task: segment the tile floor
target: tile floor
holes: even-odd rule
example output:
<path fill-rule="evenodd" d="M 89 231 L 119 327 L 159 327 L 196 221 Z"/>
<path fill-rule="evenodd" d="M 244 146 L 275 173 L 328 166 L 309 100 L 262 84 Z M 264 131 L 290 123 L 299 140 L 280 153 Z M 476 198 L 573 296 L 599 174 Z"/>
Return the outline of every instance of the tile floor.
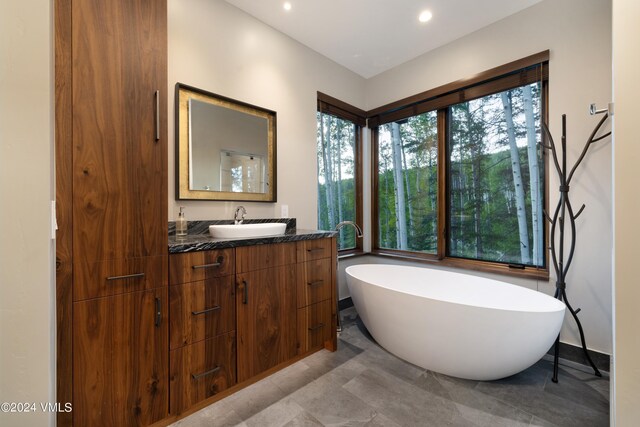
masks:
<path fill-rule="evenodd" d="M 176 423 L 172 427 L 217 426 L 415 426 L 560 426 L 609 426 L 609 381 L 569 367 L 561 366 L 559 384 L 551 382 L 552 364 L 544 359 L 522 373 L 502 380 L 487 382 L 463 380 L 428 371 L 398 359 L 377 345 L 363 326 L 354 309 L 342 310 L 343 329 L 339 337 L 339 350 L 334 353 L 323 350 Z"/>

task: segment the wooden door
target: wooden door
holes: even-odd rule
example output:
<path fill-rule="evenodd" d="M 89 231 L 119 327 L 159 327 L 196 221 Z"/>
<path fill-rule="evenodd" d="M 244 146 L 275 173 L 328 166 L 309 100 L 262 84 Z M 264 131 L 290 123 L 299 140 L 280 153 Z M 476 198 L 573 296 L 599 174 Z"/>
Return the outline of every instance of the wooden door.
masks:
<path fill-rule="evenodd" d="M 73 421 L 76 426 L 144 426 L 165 418 L 168 412 L 168 300 L 166 287 L 157 289 L 88 300 L 74 303 L 73 318 L 73 337 L 74 341 L 73 362 L 74 366 L 73 385 Z"/>
<path fill-rule="evenodd" d="M 167 59 L 167 1 L 147 0 L 72 0 L 72 58 L 73 222 L 73 244 L 75 277 L 82 277 L 105 268 L 94 264 L 125 259 L 167 256 Z"/>
<path fill-rule="evenodd" d="M 237 377 L 239 383 L 294 357 L 297 352 L 296 297 L 296 266 L 293 264 L 236 274 L 237 335 L 238 373 Z"/>

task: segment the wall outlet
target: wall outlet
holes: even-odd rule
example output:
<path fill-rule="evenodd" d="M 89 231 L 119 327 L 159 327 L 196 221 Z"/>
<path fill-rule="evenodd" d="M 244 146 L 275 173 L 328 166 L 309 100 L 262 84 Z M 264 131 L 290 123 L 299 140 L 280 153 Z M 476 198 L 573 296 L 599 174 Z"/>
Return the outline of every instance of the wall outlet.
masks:
<path fill-rule="evenodd" d="M 289 209 L 288 205 L 283 205 L 285 204 L 281 205 L 281 218 L 288 218 L 289 216 Z"/>

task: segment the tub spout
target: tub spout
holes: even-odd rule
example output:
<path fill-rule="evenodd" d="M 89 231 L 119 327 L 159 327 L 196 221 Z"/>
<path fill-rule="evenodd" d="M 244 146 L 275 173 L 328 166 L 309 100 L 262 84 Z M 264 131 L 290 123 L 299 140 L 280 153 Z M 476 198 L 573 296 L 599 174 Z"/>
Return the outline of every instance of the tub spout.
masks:
<path fill-rule="evenodd" d="M 357 238 L 361 238 L 363 237 L 363 233 L 361 227 L 354 222 L 352 221 L 342 221 L 336 225 L 335 230 L 337 231 L 344 227 L 348 225 L 353 226 L 356 231 L 356 236 Z"/>

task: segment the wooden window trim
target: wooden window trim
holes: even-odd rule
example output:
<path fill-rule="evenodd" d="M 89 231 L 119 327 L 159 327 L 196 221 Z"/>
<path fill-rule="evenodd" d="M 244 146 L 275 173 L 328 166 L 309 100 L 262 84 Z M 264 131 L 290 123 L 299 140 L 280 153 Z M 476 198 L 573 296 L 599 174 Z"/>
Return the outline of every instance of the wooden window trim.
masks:
<path fill-rule="evenodd" d="M 402 99 L 373 109 L 367 112 L 367 117 L 370 118 L 428 100 L 480 84 L 513 73 L 518 72 L 523 69 L 544 63 L 549 61 L 549 49 L 529 56 L 479 73 L 468 78 L 464 78 Z"/>
<path fill-rule="evenodd" d="M 356 125 L 355 146 L 354 160 L 355 164 L 355 204 L 356 216 L 355 221 L 362 229 L 363 225 L 363 132 L 366 125 L 366 112 L 337 99 L 317 91 L 317 111 L 321 113 L 325 113 L 333 115 L 341 119 L 349 121 Z M 363 253 L 363 238 L 355 238 L 356 244 L 355 248 L 343 249 L 338 251 L 339 256 L 357 254 Z"/>
<path fill-rule="evenodd" d="M 541 118 L 548 124 L 548 106 L 549 50 L 480 73 L 468 79 L 463 79 L 377 108 L 368 112 L 368 125 L 371 129 L 372 153 L 371 164 L 372 172 L 371 187 L 372 255 L 381 256 L 471 270 L 539 280 L 549 280 L 549 255 L 547 251 L 545 267 L 524 266 L 524 268 L 514 268 L 505 263 L 447 256 L 448 181 L 447 132 L 447 108 L 452 105 L 468 101 L 534 82 L 542 81 L 542 105 Z M 378 166 L 379 144 L 377 127 L 381 124 L 424 113 L 429 111 L 437 111 L 438 141 L 438 237 L 437 254 L 432 254 L 394 249 L 380 248 L 379 243 Z M 545 197 L 545 209 L 548 209 L 549 191 L 549 166 L 548 157 L 543 150 Z M 549 225 L 545 220 L 544 247 L 548 246 Z"/>

